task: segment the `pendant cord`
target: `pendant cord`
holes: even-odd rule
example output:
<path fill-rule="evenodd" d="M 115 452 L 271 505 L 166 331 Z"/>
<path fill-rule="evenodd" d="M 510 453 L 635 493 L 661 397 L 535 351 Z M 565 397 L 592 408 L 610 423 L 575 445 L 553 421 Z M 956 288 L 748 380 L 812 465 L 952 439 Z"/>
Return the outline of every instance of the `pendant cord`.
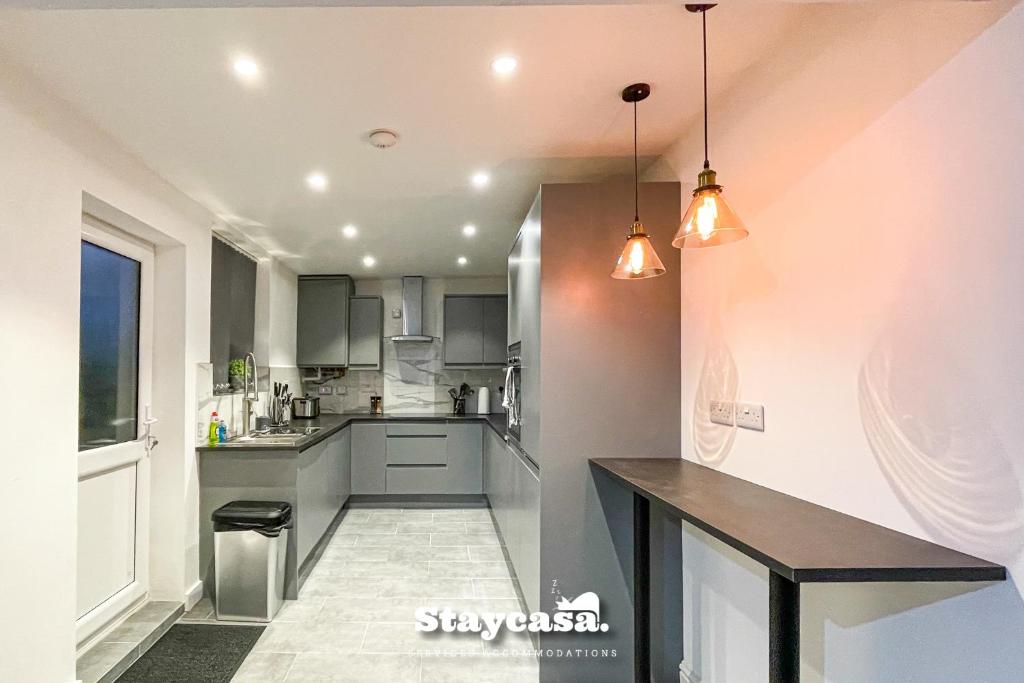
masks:
<path fill-rule="evenodd" d="M 637 102 L 633 102 L 634 110 L 634 199 L 635 213 L 634 222 L 639 222 L 638 195 L 638 169 L 637 124 Z"/>
<path fill-rule="evenodd" d="M 704 146 L 705 156 L 703 168 L 710 169 L 708 149 L 708 102 L 707 79 L 707 41 L 706 18 L 706 9 L 701 12 L 702 18 L 703 54 L 703 84 L 704 106 Z"/>

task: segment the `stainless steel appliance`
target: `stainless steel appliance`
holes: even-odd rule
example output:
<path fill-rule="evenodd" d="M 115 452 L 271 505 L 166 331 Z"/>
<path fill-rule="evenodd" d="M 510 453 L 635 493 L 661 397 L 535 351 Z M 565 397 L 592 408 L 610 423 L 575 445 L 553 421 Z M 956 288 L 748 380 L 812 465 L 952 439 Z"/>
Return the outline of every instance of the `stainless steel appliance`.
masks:
<path fill-rule="evenodd" d="M 320 413 L 320 401 L 319 397 L 306 396 L 302 397 L 296 397 L 292 399 L 292 409 L 291 414 L 293 418 L 305 418 L 307 419 L 319 417 Z"/>
<path fill-rule="evenodd" d="M 503 401 L 503 407 L 506 412 L 506 429 L 507 437 L 518 445 L 521 439 L 521 427 L 522 423 L 521 406 L 522 376 L 521 343 L 516 343 L 508 346 L 508 354 L 505 381 L 505 391 Z"/>

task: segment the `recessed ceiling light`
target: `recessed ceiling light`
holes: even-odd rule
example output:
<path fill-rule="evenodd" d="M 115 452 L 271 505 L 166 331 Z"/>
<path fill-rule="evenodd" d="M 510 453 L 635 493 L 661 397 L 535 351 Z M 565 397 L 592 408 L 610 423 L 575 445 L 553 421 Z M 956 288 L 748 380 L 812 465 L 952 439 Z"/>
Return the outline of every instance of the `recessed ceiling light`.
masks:
<path fill-rule="evenodd" d="M 349 224 L 342 227 L 342 232 L 345 237 L 351 239 L 355 238 L 358 234 L 358 229 L 353 224 Z"/>
<path fill-rule="evenodd" d="M 372 268 L 376 263 L 376 259 L 371 255 L 365 255 L 362 260 L 363 265 L 368 268 Z"/>
<path fill-rule="evenodd" d="M 485 172 L 480 171 L 473 174 L 471 178 L 471 181 L 474 187 L 479 188 L 483 188 L 489 185 L 490 181 L 490 176 Z"/>
<path fill-rule="evenodd" d="M 508 75 L 514 72 L 518 65 L 518 60 L 513 55 L 501 55 L 493 60 L 491 63 L 491 68 L 494 73 L 500 75 Z"/>
<path fill-rule="evenodd" d="M 240 56 L 234 59 L 233 64 L 233 70 L 238 77 L 246 81 L 253 81 L 259 78 L 260 74 L 260 67 L 254 60 L 248 57 Z"/>
<path fill-rule="evenodd" d="M 462 229 L 463 235 L 467 237 L 472 237 L 477 233 L 477 229 L 475 225 L 471 224 L 466 224 Z"/>
<path fill-rule="evenodd" d="M 468 264 L 468 260 L 466 256 L 460 256 L 457 258 L 457 262 L 459 266 L 464 266 Z"/>
<path fill-rule="evenodd" d="M 312 172 L 306 178 L 306 183 L 312 190 L 320 192 L 326 190 L 328 183 L 326 176 L 318 172 Z"/>

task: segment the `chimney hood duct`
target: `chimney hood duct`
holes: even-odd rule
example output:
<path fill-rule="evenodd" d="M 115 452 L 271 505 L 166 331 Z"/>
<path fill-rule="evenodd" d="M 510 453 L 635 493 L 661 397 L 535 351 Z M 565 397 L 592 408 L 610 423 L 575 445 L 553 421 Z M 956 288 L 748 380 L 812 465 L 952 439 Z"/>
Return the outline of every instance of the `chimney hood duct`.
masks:
<path fill-rule="evenodd" d="M 435 337 L 423 334 L 423 276 L 404 276 L 402 280 L 402 322 L 403 334 L 390 337 L 392 342 L 415 343 L 430 343 L 434 341 Z"/>

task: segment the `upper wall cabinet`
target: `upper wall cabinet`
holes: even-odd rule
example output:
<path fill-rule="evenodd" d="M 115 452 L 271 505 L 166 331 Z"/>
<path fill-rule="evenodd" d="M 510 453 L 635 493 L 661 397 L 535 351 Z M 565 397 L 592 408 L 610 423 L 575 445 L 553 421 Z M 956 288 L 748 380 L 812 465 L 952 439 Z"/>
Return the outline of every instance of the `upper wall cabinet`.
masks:
<path fill-rule="evenodd" d="M 378 296 L 352 296 L 349 301 L 349 333 L 348 366 L 353 369 L 372 370 L 382 370 L 383 338 L 383 299 Z"/>
<path fill-rule="evenodd" d="M 257 265 L 255 261 L 231 245 L 214 236 L 212 240 L 211 265 L 210 353 L 213 368 L 215 391 L 224 392 L 229 382 L 228 367 L 230 360 L 243 358 L 254 348 L 255 300 Z"/>
<path fill-rule="evenodd" d="M 349 362 L 348 328 L 349 322 L 349 298 L 354 289 L 351 277 L 344 275 L 313 275 L 298 277 L 297 327 L 297 343 L 296 358 L 298 367 L 346 367 Z"/>
<path fill-rule="evenodd" d="M 449 367 L 499 367 L 504 365 L 507 359 L 507 312 L 508 300 L 506 296 L 492 295 L 446 295 L 444 301 L 444 366 Z"/>

